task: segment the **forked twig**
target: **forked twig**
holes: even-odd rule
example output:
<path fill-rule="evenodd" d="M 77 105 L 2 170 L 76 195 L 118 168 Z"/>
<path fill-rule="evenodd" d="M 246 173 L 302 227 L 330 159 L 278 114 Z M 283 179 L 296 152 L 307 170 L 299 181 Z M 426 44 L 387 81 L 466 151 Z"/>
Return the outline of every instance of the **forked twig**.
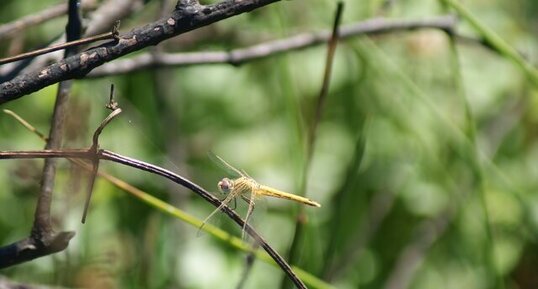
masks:
<path fill-rule="evenodd" d="M 112 84 L 111 86 L 109 102 L 104 106 L 113 111 L 103 120 L 99 126 L 95 131 L 93 135 L 92 142 L 92 146 L 87 150 L 91 153 L 97 156 L 98 149 L 99 149 L 98 141 L 100 135 L 104 129 L 115 117 L 119 115 L 122 111 L 118 104 L 114 99 L 114 85 Z M 85 203 L 82 217 L 81 221 L 84 225 L 86 218 L 90 203 L 94 185 L 99 165 L 99 159 L 96 157 L 91 159 L 92 165 L 92 169 L 90 177 L 88 182 L 87 197 Z"/>

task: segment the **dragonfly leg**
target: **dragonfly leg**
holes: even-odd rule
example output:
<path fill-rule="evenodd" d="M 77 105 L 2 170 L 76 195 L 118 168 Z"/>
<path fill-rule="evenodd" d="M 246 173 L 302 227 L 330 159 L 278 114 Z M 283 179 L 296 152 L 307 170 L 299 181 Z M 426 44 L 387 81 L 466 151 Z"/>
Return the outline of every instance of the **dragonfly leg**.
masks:
<path fill-rule="evenodd" d="M 247 212 L 243 226 L 242 231 L 242 239 L 244 239 L 246 226 L 248 223 L 252 214 L 255 205 L 254 200 L 254 196 L 252 192 L 250 195 L 250 197 L 248 200 L 248 204 L 249 204 Z"/>
<path fill-rule="evenodd" d="M 237 203 L 236 198 L 233 198 L 233 203 L 231 207 L 229 207 L 233 210 L 235 210 L 237 206 Z"/>
<path fill-rule="evenodd" d="M 199 229 L 198 228 L 198 233 L 199 233 L 209 219 L 215 214 L 219 211 L 233 199 L 235 199 L 236 195 L 236 193 L 230 193 L 221 203 L 203 222 Z"/>
<path fill-rule="evenodd" d="M 243 195 L 241 195 L 241 199 L 247 203 L 248 204 L 250 204 L 250 199 L 248 198 Z"/>

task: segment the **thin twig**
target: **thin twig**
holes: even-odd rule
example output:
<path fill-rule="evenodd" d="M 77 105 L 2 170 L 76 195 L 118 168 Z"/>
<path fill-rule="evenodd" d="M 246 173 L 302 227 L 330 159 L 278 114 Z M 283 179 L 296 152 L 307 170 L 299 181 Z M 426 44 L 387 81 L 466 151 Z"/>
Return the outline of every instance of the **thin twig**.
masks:
<path fill-rule="evenodd" d="M 32 132 L 36 133 L 41 139 L 47 141 L 48 139 L 44 134 L 39 131 L 34 127 L 27 122 L 27 121 L 23 119 L 18 115 L 12 111 L 7 109 L 3 109 L 3 112 L 10 115 L 16 119 L 18 121 L 26 128 Z"/>
<path fill-rule="evenodd" d="M 0 65 L 24 59 L 29 58 L 48 53 L 59 50 L 65 49 L 82 45 L 99 41 L 104 40 L 113 39 L 117 39 L 118 35 L 117 31 L 113 29 L 113 31 L 95 36 L 88 37 L 83 39 L 72 41 L 44 48 L 25 53 L 10 57 L 0 59 Z"/>
<path fill-rule="evenodd" d="M 332 71 L 334 56 L 339 37 L 339 27 L 344 6 L 344 2 L 338 2 L 331 36 L 329 40 L 322 85 L 316 106 L 315 113 L 308 136 L 307 151 L 307 157 L 306 155 L 307 162 L 311 161 L 313 150 L 315 144 L 317 128 L 321 118 L 322 112 L 328 93 Z"/>
<path fill-rule="evenodd" d="M 114 85 L 111 85 L 110 98 L 109 103 L 105 106 L 113 111 L 103 120 L 99 126 L 95 131 L 93 135 L 91 148 L 90 146 L 89 151 L 95 155 L 96 155 L 99 147 L 98 141 L 100 135 L 105 127 L 117 116 L 123 111 L 118 106 L 117 102 L 113 99 L 114 93 Z M 92 168 L 88 183 L 87 196 L 85 203 L 82 217 L 81 221 L 84 225 L 86 218 L 90 203 L 94 185 L 99 165 L 99 159 L 96 157 L 91 160 L 92 164 Z"/>
<path fill-rule="evenodd" d="M 34 224 L 32 230 L 32 236 L 38 239 L 49 234 L 53 234 L 50 222 L 50 211 L 55 174 L 55 160 L 46 160 L 44 166 L 40 192 L 38 199 L 34 220 Z M 71 85 L 71 81 L 65 81 L 60 83 L 57 93 L 48 140 L 45 149 L 57 149 L 61 147 L 63 130 L 67 109 L 69 93 Z M 80 37 L 81 22 L 77 6 L 77 1 L 70 0 L 68 7 L 68 22 L 66 26 L 66 31 L 70 40 L 74 40 Z M 74 47 L 66 48 L 65 57 L 68 57 L 76 52 Z"/>
<path fill-rule="evenodd" d="M 236 65 L 292 51 L 327 43 L 331 36 L 331 30 L 322 30 L 322 31 L 298 34 L 287 38 L 270 41 L 244 48 L 235 49 L 231 51 L 172 53 L 145 53 L 131 58 L 119 60 L 102 65 L 89 73 L 87 77 L 101 77 L 132 72 L 148 68 L 169 67 L 179 67 L 195 65 L 220 64 L 225 63 Z M 453 31 L 457 23 L 457 19 L 451 15 L 447 15 L 419 20 L 376 18 L 364 21 L 343 25 L 339 29 L 339 39 L 346 39 L 362 35 L 373 35 L 420 29 L 435 29 L 445 31 Z"/>
<path fill-rule="evenodd" d="M 320 121 L 324 104 L 328 94 L 333 61 L 336 48 L 339 37 L 339 27 L 341 20 L 344 4 L 341 0 L 337 5 L 331 36 L 329 40 L 324 73 L 322 85 L 320 91 L 316 105 L 315 114 L 309 129 L 307 138 L 305 162 L 303 168 L 302 180 L 301 189 L 302 187 L 301 195 L 305 195 L 306 192 L 308 172 L 310 167 L 315 143 L 317 127 Z M 300 207 L 296 223 L 295 224 L 295 230 L 292 242 L 289 251 L 289 260 L 293 263 L 297 263 L 301 237 L 303 235 L 304 223 L 304 208 Z M 281 288 L 286 288 L 287 282 L 283 281 Z"/>

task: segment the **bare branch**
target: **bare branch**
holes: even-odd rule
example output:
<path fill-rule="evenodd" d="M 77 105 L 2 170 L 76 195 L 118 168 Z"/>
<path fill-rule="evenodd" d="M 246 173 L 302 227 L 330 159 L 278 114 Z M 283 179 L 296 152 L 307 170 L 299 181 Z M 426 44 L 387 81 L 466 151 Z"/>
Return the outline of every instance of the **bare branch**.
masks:
<path fill-rule="evenodd" d="M 230 17 L 256 9 L 280 0 L 246 0 L 242 1 L 226 0 L 219 3 L 205 6 L 195 3 L 179 1 L 174 10 L 169 16 L 144 26 L 136 28 L 121 37 L 117 43 L 111 42 L 88 50 L 53 64 L 39 71 L 21 75 L 10 81 L 0 84 L 0 104 L 16 99 L 22 96 L 63 80 L 82 77 L 98 66 L 127 54 L 158 43 L 164 40 L 186 32 Z"/>
<path fill-rule="evenodd" d="M 48 236 L 49 238 L 43 238 L 39 240 L 32 237 L 30 237 L 0 248 L 0 269 L 4 268 L 45 256 L 59 252 L 67 248 L 70 240 L 76 234 L 73 232 L 62 232 Z"/>
<path fill-rule="evenodd" d="M 56 45 L 54 45 L 44 48 L 25 53 L 10 57 L 0 59 L 0 65 L 28 58 L 33 57 L 44 54 L 59 50 L 61 50 L 76 46 L 82 45 L 99 41 L 103 40 L 116 39 L 117 37 L 117 33 L 114 29 L 114 31 L 94 36 L 68 42 Z"/>
<path fill-rule="evenodd" d="M 228 63 L 234 65 L 239 65 L 246 62 L 261 59 L 281 53 L 292 51 L 327 43 L 331 36 L 330 29 L 317 32 L 300 34 L 287 38 L 267 42 L 230 51 L 179 53 L 147 53 L 127 59 L 114 61 L 103 65 L 95 69 L 86 76 L 91 77 L 100 77 L 112 75 L 116 75 L 149 68 L 169 66 L 178 67 L 194 65 Z M 346 39 L 362 35 L 371 35 L 419 29 L 436 29 L 446 31 L 455 30 L 456 18 L 448 15 L 420 20 L 395 20 L 379 18 L 349 24 L 340 26 L 339 33 L 339 39 Z"/>

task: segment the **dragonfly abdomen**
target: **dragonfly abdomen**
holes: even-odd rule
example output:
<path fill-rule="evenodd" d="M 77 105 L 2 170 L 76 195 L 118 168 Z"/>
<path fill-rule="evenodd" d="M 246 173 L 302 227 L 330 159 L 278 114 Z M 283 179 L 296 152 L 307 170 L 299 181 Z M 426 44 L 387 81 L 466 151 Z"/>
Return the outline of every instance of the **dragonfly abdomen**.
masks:
<path fill-rule="evenodd" d="M 318 203 L 307 198 L 300 196 L 288 193 L 278 190 L 272 188 L 267 186 L 261 185 L 260 184 L 258 190 L 257 194 L 268 196 L 295 201 L 304 204 L 309 205 L 315 207 L 320 207 L 322 206 Z"/>

